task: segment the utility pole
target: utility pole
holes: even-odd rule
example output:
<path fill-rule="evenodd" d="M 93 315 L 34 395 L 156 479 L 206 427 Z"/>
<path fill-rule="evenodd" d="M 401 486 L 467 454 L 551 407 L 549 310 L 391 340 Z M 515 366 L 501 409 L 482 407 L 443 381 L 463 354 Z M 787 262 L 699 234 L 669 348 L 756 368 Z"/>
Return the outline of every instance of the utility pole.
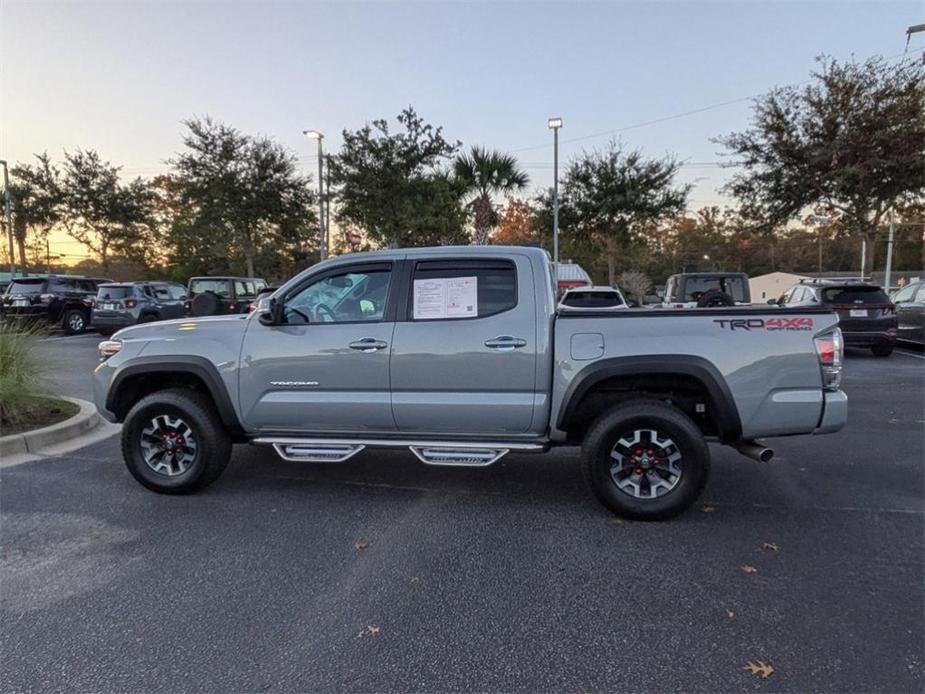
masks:
<path fill-rule="evenodd" d="M 320 256 L 321 261 L 325 260 L 327 256 L 327 237 L 325 223 L 325 211 L 323 170 L 324 166 L 323 145 L 322 143 L 324 135 L 320 132 L 315 130 L 305 130 L 302 134 L 311 139 L 316 139 L 318 143 L 318 177 L 319 213 L 319 234 Z"/>
<path fill-rule="evenodd" d="M 325 248 L 327 251 L 331 227 L 330 224 L 331 197 L 330 196 L 330 174 L 331 156 L 327 155 L 326 159 L 327 171 L 327 175 L 325 178 L 325 197 L 326 201 L 325 206 L 325 225 L 324 242 Z"/>
<path fill-rule="evenodd" d="M 866 259 L 866 239 L 862 239 L 861 259 L 860 280 L 864 282 Z"/>
<path fill-rule="evenodd" d="M 548 127 L 554 131 L 554 163 L 553 204 L 554 208 L 553 217 L 553 267 L 554 291 L 558 297 L 558 273 L 559 259 L 558 236 L 559 214 L 558 177 L 558 132 L 563 124 L 562 117 L 548 118 Z"/>
<path fill-rule="evenodd" d="M 891 281 L 892 259 L 894 240 L 894 216 L 891 210 L 888 240 L 886 261 L 884 285 L 884 289 L 888 294 L 889 292 Z"/>
<path fill-rule="evenodd" d="M 15 273 L 14 236 L 11 215 L 11 199 L 8 168 L 7 160 L 0 160 L 0 165 L 3 165 L 4 175 L 4 209 L 5 223 L 8 231 L 10 280 L 14 279 Z"/>
<path fill-rule="evenodd" d="M 912 34 L 925 31 L 925 24 L 916 24 L 918 25 L 913 25 L 907 28 L 906 33 L 907 34 L 906 49 L 908 48 Z M 923 51 L 922 60 L 923 64 L 925 64 L 925 51 Z"/>

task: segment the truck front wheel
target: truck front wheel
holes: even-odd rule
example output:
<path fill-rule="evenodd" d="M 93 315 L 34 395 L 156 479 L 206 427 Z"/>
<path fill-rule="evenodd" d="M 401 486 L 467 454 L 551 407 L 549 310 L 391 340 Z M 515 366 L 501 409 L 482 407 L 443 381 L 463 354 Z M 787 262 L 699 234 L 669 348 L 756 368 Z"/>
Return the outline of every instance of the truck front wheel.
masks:
<path fill-rule="evenodd" d="M 701 432 L 691 419 L 674 407 L 655 399 L 634 399 L 620 404 L 602 414 L 589 429 L 582 446 L 582 465 L 585 478 L 597 499 L 612 512 L 626 518 L 641 520 L 662 520 L 680 514 L 698 498 L 707 480 L 710 463 L 709 450 Z"/>
<path fill-rule="evenodd" d="M 231 441 L 209 398 L 201 393 L 190 389 L 178 388 L 157 391 L 140 399 L 127 415 L 122 430 L 122 453 L 129 471 L 140 484 L 156 492 L 168 494 L 181 494 L 199 491 L 213 482 L 222 474 L 230 459 Z"/>

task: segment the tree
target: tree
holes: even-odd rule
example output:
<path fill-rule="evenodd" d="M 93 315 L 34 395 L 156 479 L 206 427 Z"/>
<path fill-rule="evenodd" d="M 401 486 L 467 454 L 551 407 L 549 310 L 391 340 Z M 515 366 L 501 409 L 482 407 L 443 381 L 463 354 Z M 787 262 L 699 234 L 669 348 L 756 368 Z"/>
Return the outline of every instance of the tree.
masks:
<path fill-rule="evenodd" d="M 619 275 L 618 279 L 620 288 L 633 297 L 639 305 L 643 305 L 646 297 L 650 292 L 652 288 L 652 282 L 646 274 L 638 271 L 625 271 Z"/>
<path fill-rule="evenodd" d="M 31 231 L 35 237 L 35 245 L 43 247 L 50 231 L 60 221 L 60 208 L 61 192 L 59 183 L 60 173 L 52 164 L 47 152 L 35 156 L 36 164 L 18 164 L 10 169 L 11 180 L 10 189 L 13 218 L 13 230 L 18 250 L 20 265 L 24 271 L 27 267 L 26 250 L 28 243 L 28 235 Z"/>
<path fill-rule="evenodd" d="M 61 220 L 68 234 L 86 246 L 100 257 L 103 273 L 108 272 L 111 252 L 129 254 L 137 252 L 144 241 L 152 195 L 144 181 L 138 178 L 125 185 L 120 181 L 119 168 L 102 160 L 97 152 L 79 150 L 71 154 L 66 153 L 61 188 Z"/>
<path fill-rule="evenodd" d="M 784 224 L 809 206 L 821 205 L 838 211 L 846 228 L 857 238 L 866 238 L 869 253 L 873 253 L 874 237 L 890 213 L 921 197 L 925 189 L 925 179 L 922 175 L 922 143 L 925 139 L 923 67 L 914 60 L 892 65 L 878 57 L 859 63 L 842 64 L 821 57 L 819 71 L 812 74 L 813 82 L 804 88 L 790 87 L 778 88 L 755 100 L 751 128 L 718 139 L 731 153 L 741 168 L 725 189 L 740 199 L 743 213 L 770 228 Z M 871 256 L 866 267 L 874 266 Z"/>
<path fill-rule="evenodd" d="M 284 274 L 305 260 L 308 252 L 317 250 L 315 197 L 310 188 L 310 177 L 299 175 L 295 155 L 270 139 L 245 135 L 231 127 L 206 117 L 185 121 L 188 131 L 182 140 L 186 149 L 170 162 L 174 170 L 171 177 L 161 182 L 161 210 L 171 217 L 169 236 L 173 250 L 171 261 L 179 275 L 202 272 L 242 271 L 253 277 L 259 266 L 263 275 Z"/>
<path fill-rule="evenodd" d="M 426 124 L 410 106 L 396 117 L 401 130 L 393 133 L 385 119 L 376 120 L 354 132 L 343 130 L 343 145 L 339 153 L 330 160 L 330 178 L 339 206 L 337 219 L 346 225 L 363 229 L 374 244 L 391 247 L 436 244 L 447 238 L 454 242 L 464 239 L 464 218 L 460 213 L 460 190 L 439 166 L 456 152 L 460 143 L 451 143 L 444 138 L 442 128 Z"/>
<path fill-rule="evenodd" d="M 493 196 L 506 195 L 524 189 L 529 181 L 528 175 L 518 168 L 517 161 L 514 156 L 496 151 L 490 151 L 476 146 L 472 148 L 470 154 L 460 154 L 454 162 L 454 174 L 462 189 L 464 196 L 470 199 L 468 204 L 474 214 L 474 244 L 486 246 L 492 229 L 498 224 L 499 216 L 493 204 Z"/>
<path fill-rule="evenodd" d="M 612 142 L 604 152 L 585 153 L 569 164 L 563 188 L 564 200 L 574 216 L 574 225 L 567 233 L 581 237 L 588 243 L 602 246 L 607 260 L 608 283 L 614 285 L 618 254 L 640 239 L 640 233 L 645 225 L 661 218 L 683 213 L 690 185 L 675 186 L 674 178 L 680 168 L 678 162 L 670 156 L 660 160 L 645 159 L 640 151 L 624 151 L 620 143 Z"/>
<path fill-rule="evenodd" d="M 517 245 L 538 244 L 540 240 L 534 222 L 536 212 L 526 201 L 517 199 L 510 199 L 507 204 L 498 222 L 497 227 L 491 238 L 493 243 L 501 245 Z"/>

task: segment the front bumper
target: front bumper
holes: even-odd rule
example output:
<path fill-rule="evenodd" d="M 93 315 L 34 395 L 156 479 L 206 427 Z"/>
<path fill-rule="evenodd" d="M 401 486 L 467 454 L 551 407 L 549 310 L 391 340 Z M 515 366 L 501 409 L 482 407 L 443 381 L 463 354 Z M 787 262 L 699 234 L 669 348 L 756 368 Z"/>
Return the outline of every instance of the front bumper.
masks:
<path fill-rule="evenodd" d="M 814 435 L 819 434 L 825 434 L 837 432 L 843 428 L 847 422 L 848 412 L 848 397 L 843 391 L 839 390 L 824 393 L 823 413 L 818 426 L 813 432 Z"/>
<path fill-rule="evenodd" d="M 115 414 L 107 409 L 107 396 L 109 388 L 115 369 L 104 360 L 96 368 L 93 373 L 93 389 L 94 403 L 101 416 L 108 421 L 113 423 L 117 423 L 117 418 Z"/>

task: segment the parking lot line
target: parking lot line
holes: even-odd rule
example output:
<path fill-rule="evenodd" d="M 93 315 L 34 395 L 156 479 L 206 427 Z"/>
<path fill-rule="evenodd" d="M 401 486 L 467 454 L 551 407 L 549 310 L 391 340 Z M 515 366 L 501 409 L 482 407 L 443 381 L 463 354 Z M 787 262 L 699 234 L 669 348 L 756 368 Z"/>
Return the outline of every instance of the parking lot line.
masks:
<path fill-rule="evenodd" d="M 925 360 L 925 356 L 901 350 L 897 350 L 893 353 L 914 358 L 921 360 Z"/>

